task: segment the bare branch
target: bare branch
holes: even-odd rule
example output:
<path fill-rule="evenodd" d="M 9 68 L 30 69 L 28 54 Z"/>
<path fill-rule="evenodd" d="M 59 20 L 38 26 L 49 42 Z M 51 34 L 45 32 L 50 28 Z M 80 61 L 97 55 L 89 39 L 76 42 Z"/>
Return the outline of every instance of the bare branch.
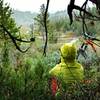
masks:
<path fill-rule="evenodd" d="M 48 35 L 47 22 L 47 15 L 49 4 L 50 0 L 47 0 L 46 11 L 45 9 L 44 20 L 44 24 L 46 36 L 46 39 L 44 49 L 43 55 L 47 56 L 46 55 L 47 43 L 48 39 Z"/>

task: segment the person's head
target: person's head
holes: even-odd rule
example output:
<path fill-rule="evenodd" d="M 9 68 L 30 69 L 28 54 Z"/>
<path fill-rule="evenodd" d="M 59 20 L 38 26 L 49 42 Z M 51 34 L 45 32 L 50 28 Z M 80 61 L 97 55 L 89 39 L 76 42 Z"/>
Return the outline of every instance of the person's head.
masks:
<path fill-rule="evenodd" d="M 61 53 L 61 61 L 66 61 L 69 62 L 67 61 L 71 62 L 75 61 L 76 55 L 76 48 L 74 44 L 72 43 L 64 43 L 66 44 L 62 45 L 60 49 Z"/>

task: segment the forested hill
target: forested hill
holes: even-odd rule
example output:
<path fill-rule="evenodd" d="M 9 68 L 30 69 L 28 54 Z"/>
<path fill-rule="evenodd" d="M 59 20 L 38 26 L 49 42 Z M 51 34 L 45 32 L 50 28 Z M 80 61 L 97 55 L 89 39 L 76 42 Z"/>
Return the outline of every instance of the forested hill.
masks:
<path fill-rule="evenodd" d="M 32 13 L 28 11 L 22 12 L 24 11 L 13 10 L 13 16 L 15 20 L 18 25 L 30 25 L 33 21 L 34 17 L 38 14 L 36 13 Z"/>
<path fill-rule="evenodd" d="M 24 26 L 29 25 L 33 23 L 34 17 L 36 17 L 37 13 L 32 13 L 28 11 L 22 12 L 24 11 L 13 10 L 13 16 L 15 20 L 18 25 L 26 25 Z M 67 16 L 67 12 L 65 11 L 59 11 L 55 13 L 52 13 L 48 14 L 50 15 L 50 19 L 55 20 L 56 19 L 60 19 L 62 17 Z"/>

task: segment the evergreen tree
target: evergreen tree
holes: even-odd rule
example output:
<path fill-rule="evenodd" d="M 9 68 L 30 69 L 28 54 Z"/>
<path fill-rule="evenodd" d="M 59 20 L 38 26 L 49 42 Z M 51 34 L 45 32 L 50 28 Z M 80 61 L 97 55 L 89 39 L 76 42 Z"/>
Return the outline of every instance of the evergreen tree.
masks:
<path fill-rule="evenodd" d="M 4 34 L 7 34 L 3 31 L 5 30 L 1 27 L 2 24 L 7 30 L 9 30 L 11 34 L 12 32 L 12 35 L 15 35 L 19 30 L 19 29 L 16 24 L 14 19 L 12 17 L 12 10 L 8 4 L 6 2 L 4 5 L 4 0 L 0 0 L 0 35 L 2 35 L 3 38 Z"/>
<path fill-rule="evenodd" d="M 44 33 L 44 21 L 45 9 L 45 5 L 43 3 L 40 7 L 40 13 L 38 14 L 37 15 L 34 19 L 35 20 L 37 25 L 38 25 L 38 30 L 43 33 Z M 47 26 L 49 23 L 49 14 L 47 14 Z"/>
<path fill-rule="evenodd" d="M 17 37 L 17 32 L 18 34 L 19 29 L 16 24 L 13 18 L 12 17 L 12 10 L 7 3 L 4 3 L 4 0 L 0 0 L 0 36 L 1 42 L 0 43 L 1 43 L 0 47 L 1 51 L 1 56 L 2 66 L 5 67 L 9 66 L 10 62 L 9 64 L 9 58 L 10 60 L 9 55 L 9 50 L 14 49 L 12 46 L 12 42 L 14 42 L 10 40 L 12 40 L 10 36 L 11 34 L 13 37 Z M 8 34 L 5 30 L 5 29 L 11 33 Z"/>

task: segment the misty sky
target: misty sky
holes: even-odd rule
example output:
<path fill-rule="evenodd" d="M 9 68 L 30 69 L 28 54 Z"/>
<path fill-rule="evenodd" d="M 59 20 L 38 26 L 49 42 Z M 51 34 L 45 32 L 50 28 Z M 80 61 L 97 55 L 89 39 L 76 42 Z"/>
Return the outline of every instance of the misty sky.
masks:
<path fill-rule="evenodd" d="M 25 11 L 38 12 L 40 8 L 40 5 L 44 3 L 45 4 L 46 4 L 46 0 L 4 0 L 4 1 L 9 3 L 11 8 L 17 9 L 18 10 Z M 67 8 L 67 6 L 70 0 L 50 0 L 49 12 L 53 12 L 52 13 L 57 11 L 66 10 Z M 76 0 L 76 2 L 75 3 L 81 6 L 84 1 L 85 0 Z"/>

